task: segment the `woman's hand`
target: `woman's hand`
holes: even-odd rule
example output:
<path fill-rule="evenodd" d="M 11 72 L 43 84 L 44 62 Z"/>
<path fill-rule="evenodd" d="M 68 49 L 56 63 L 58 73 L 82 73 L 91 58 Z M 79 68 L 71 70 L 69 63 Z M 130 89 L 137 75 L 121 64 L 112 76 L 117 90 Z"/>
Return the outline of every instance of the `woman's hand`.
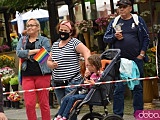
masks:
<path fill-rule="evenodd" d="M 0 112 L 0 120 L 8 120 L 4 113 Z"/>
<path fill-rule="evenodd" d="M 38 53 L 40 50 L 41 49 L 34 49 L 35 53 Z"/>
<path fill-rule="evenodd" d="M 51 57 L 51 53 L 49 57 L 48 56 L 47 64 L 50 69 L 54 69 L 58 67 L 58 62 L 54 61 L 52 61 Z"/>
<path fill-rule="evenodd" d="M 54 61 L 52 61 L 52 67 L 53 65 L 52 69 L 54 69 L 58 67 L 58 62 Z"/>
<path fill-rule="evenodd" d="M 32 55 L 37 53 L 41 50 L 39 49 L 32 49 L 34 50 L 29 50 L 29 51 L 28 55 Z"/>

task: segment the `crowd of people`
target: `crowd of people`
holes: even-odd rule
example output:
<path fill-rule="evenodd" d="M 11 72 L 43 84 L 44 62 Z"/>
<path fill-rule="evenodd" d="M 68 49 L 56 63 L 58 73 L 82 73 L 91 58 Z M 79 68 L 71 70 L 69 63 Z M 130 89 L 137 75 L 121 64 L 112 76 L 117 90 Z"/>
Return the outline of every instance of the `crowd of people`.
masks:
<path fill-rule="evenodd" d="M 23 69 L 21 70 L 22 74 L 22 89 L 26 90 L 44 88 L 49 88 L 51 84 L 51 86 L 57 87 L 59 86 L 76 85 L 80 84 L 83 78 L 80 71 L 80 66 L 79 62 L 80 58 L 80 55 L 84 57 L 85 65 L 86 69 L 85 73 L 85 77 L 91 75 L 90 79 L 85 79 L 84 83 L 94 83 L 101 76 L 102 72 L 100 70 L 101 66 L 100 57 L 99 55 L 91 55 L 91 51 L 79 40 L 75 38 L 76 34 L 76 28 L 73 22 L 69 20 L 63 20 L 59 22 L 56 28 L 57 32 L 59 35 L 59 39 L 51 45 L 47 37 L 41 36 L 41 30 L 39 21 L 31 17 L 26 23 L 26 27 L 25 34 L 19 38 L 18 43 L 16 47 L 16 53 L 19 58 L 23 59 Z M 150 39 L 149 38 L 148 30 L 145 21 L 139 16 L 135 14 L 131 14 L 132 8 L 133 3 L 129 0 L 121 0 L 117 2 L 118 10 L 118 16 L 111 21 L 106 29 L 103 40 L 107 43 L 110 43 L 112 49 L 121 49 L 121 58 L 125 58 L 134 62 L 135 62 L 139 70 L 140 78 L 144 78 L 143 65 L 147 60 L 146 52 L 148 48 Z M 41 112 L 42 120 L 51 120 L 50 112 L 49 99 L 49 91 L 44 90 L 42 91 L 38 91 L 28 92 L 24 93 L 24 101 L 28 120 L 37 120 L 35 108 L 37 100 L 39 104 Z M 80 99 L 84 99 L 87 93 L 83 94 L 77 93 L 77 94 L 65 97 L 67 94 L 76 89 L 76 87 L 58 89 L 54 89 L 60 108 L 54 120 L 64 120 L 68 119 L 69 112 L 75 100 Z M 124 111 L 124 94 L 126 85 L 120 82 L 115 83 L 115 87 L 113 97 L 113 113 L 122 117 L 123 119 Z M 138 110 L 143 110 L 143 85 L 141 81 L 138 85 L 135 85 L 132 91 L 133 99 L 133 103 L 134 113 Z M 40 63 L 33 58 L 39 52 L 42 47 L 46 49 L 49 54 L 48 59 L 42 63 Z M 2 101 L 0 101 L 0 115 L 0 120 L 7 120 L 5 115 L 3 109 Z M 1 88 L 0 91 L 0 100 L 2 99 L 2 93 Z M 120 74 L 116 78 L 117 80 L 121 79 Z M 0 83 L 0 88 L 2 87 Z"/>

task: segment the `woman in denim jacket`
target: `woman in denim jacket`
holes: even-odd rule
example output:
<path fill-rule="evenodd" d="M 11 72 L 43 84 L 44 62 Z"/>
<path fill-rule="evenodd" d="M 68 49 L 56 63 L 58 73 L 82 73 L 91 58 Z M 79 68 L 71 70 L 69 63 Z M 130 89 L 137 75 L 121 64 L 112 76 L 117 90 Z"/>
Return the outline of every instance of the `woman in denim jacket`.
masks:
<path fill-rule="evenodd" d="M 33 59 L 34 55 L 39 52 L 39 51 L 43 46 L 49 53 L 50 51 L 50 44 L 48 39 L 47 38 L 40 35 L 40 24 L 36 19 L 32 19 L 32 18 L 28 20 L 26 24 L 27 32 L 27 36 L 23 36 L 19 41 L 16 49 L 16 53 L 18 57 L 24 59 L 24 60 L 26 64 L 23 64 L 22 77 L 22 86 L 23 90 L 37 89 L 42 88 L 46 88 L 50 87 L 51 71 L 47 66 L 46 61 L 43 63 L 39 63 Z M 28 120 L 37 120 L 36 112 L 35 109 L 37 97 L 40 105 L 41 112 L 42 116 L 42 120 L 50 120 L 50 116 L 49 97 L 49 91 L 43 90 L 41 91 L 25 92 L 24 95 L 25 104 L 26 108 L 26 112 L 27 114 Z"/>

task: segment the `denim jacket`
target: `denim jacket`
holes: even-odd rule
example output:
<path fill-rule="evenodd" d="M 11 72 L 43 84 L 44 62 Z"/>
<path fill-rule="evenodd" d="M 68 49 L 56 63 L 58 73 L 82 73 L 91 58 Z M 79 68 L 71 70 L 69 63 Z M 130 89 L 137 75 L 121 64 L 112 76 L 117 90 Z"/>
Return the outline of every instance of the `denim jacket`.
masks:
<path fill-rule="evenodd" d="M 135 23 L 138 27 L 138 37 L 140 44 L 140 52 L 141 50 L 146 51 L 148 49 L 150 38 L 149 40 L 149 35 L 147 27 L 143 19 L 139 16 L 135 14 L 131 14 Z M 118 21 L 120 17 L 121 16 L 117 16 L 115 19 L 110 22 L 107 28 L 107 31 L 105 32 L 104 39 L 103 39 L 105 43 L 111 43 L 113 48 L 114 48 L 114 42 L 117 40 L 114 34 L 115 34 L 115 32 L 114 28 Z"/>
<path fill-rule="evenodd" d="M 31 57 L 29 56 L 28 55 L 29 49 L 26 49 L 26 44 L 28 41 L 28 37 L 30 36 L 25 36 L 21 37 L 17 45 L 16 52 L 17 56 L 20 58 L 27 59 Z M 35 49 L 39 49 L 43 46 L 48 52 L 50 52 L 50 48 L 51 50 L 49 40 L 45 37 L 39 35 L 37 39 L 38 39 L 35 43 Z M 43 75 L 49 73 L 51 73 L 51 69 L 48 68 L 47 63 L 48 62 L 45 62 L 42 64 L 39 63 L 40 68 Z"/>

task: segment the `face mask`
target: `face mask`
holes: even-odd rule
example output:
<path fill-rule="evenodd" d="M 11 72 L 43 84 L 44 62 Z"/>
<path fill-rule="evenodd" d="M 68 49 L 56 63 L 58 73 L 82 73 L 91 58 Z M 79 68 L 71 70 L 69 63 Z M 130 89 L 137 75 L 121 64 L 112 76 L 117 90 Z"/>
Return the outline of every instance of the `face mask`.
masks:
<path fill-rule="evenodd" d="M 69 33 L 65 32 L 63 32 L 59 31 L 59 36 L 61 40 L 66 40 L 70 37 Z"/>

